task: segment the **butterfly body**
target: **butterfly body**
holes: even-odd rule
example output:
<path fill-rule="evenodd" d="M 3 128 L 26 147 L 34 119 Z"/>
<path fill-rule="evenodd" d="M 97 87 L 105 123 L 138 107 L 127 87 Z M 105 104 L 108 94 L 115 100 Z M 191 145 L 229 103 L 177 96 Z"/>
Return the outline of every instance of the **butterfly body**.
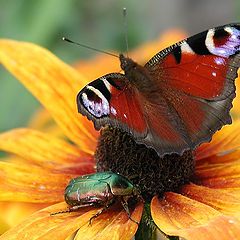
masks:
<path fill-rule="evenodd" d="M 126 79 L 130 82 L 131 85 L 135 86 L 137 90 L 144 94 L 152 93 L 156 90 L 157 90 L 153 80 L 148 70 L 142 66 L 138 64 L 131 59 L 126 57 L 122 54 L 121 53 L 119 57 L 120 61 L 120 65 L 125 74 Z"/>
<path fill-rule="evenodd" d="M 79 92 L 77 99 L 78 111 L 93 121 L 96 129 L 109 125 L 119 128 L 132 135 L 137 142 L 152 148 L 161 156 L 173 153 L 181 154 L 186 150 L 193 149 L 203 142 L 210 141 L 213 134 L 224 125 L 232 123 L 229 112 L 232 107 L 232 101 L 235 96 L 235 86 L 234 82 L 240 62 L 240 25 L 232 24 L 208 30 L 173 45 L 159 52 L 143 66 L 120 54 L 120 65 L 125 74 L 115 73 L 108 74 L 97 79 L 90 83 Z"/>

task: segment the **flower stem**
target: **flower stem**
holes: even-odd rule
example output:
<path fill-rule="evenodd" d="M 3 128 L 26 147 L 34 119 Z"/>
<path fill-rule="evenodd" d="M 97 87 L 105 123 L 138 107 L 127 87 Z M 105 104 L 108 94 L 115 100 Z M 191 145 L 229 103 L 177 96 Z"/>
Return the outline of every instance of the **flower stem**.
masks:
<path fill-rule="evenodd" d="M 143 212 L 142 218 L 135 236 L 135 240 L 157 240 L 157 228 L 151 216 L 150 208 L 150 204 L 145 204 Z"/>
<path fill-rule="evenodd" d="M 160 238 L 160 239 L 179 240 L 179 237 L 175 236 L 169 236 L 160 231 L 160 230 L 155 224 L 151 216 L 150 205 L 149 203 L 148 203 L 144 205 L 144 208 L 142 218 L 135 236 L 135 240 L 156 240 Z"/>

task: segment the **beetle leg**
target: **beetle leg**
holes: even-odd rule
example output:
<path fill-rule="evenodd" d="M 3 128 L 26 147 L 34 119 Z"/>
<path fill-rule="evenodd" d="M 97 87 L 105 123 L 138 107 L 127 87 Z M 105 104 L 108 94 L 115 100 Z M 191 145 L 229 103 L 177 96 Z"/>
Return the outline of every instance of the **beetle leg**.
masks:
<path fill-rule="evenodd" d="M 121 203 L 128 216 L 130 220 L 134 222 L 138 225 L 139 225 L 139 222 L 138 222 L 131 218 L 131 215 L 129 210 L 128 203 L 125 198 L 121 198 Z"/>
<path fill-rule="evenodd" d="M 101 214 L 109 208 L 113 203 L 114 202 L 112 198 L 109 202 L 107 202 L 105 206 L 94 215 L 89 219 L 89 225 L 93 224 L 92 223 L 92 220 L 99 216 Z"/>
<path fill-rule="evenodd" d="M 68 213 L 72 212 L 77 211 L 81 208 L 86 207 L 94 206 L 94 203 L 87 203 L 89 204 L 80 205 L 72 206 L 65 210 L 57 212 L 51 213 L 50 214 L 51 216 L 64 213 Z"/>

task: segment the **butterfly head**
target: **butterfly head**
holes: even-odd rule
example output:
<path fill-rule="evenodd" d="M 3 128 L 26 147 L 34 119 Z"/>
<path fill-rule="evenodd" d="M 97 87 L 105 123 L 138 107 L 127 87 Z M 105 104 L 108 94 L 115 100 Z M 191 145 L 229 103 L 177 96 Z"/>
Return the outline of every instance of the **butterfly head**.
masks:
<path fill-rule="evenodd" d="M 131 59 L 127 57 L 126 57 L 122 54 L 120 54 L 119 57 L 120 61 L 120 65 L 122 69 L 122 71 L 123 69 L 125 73 L 128 72 L 129 72 L 129 70 L 136 68 L 137 64 L 138 63 L 136 63 Z"/>

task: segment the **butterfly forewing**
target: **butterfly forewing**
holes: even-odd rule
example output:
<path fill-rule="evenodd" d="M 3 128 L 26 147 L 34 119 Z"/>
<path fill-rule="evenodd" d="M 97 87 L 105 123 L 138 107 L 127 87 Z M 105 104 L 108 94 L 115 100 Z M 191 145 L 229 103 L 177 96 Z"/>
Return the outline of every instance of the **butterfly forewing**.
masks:
<path fill-rule="evenodd" d="M 239 53 L 240 37 L 239 25 L 228 25 L 203 32 L 178 43 L 162 51 L 153 57 L 146 65 L 150 72 L 158 78 L 161 82 L 165 82 L 168 86 L 182 91 L 190 95 L 197 96 L 206 99 L 216 99 L 216 97 L 226 98 L 234 89 L 234 80 L 239 64 L 239 57 L 237 54 Z"/>
<path fill-rule="evenodd" d="M 143 117 L 143 111 L 137 91 L 129 84 L 129 82 L 123 74 L 112 74 L 108 74 L 90 83 L 78 93 L 77 99 L 78 111 L 87 117 L 94 122 L 95 128 L 99 130 L 102 126 L 111 125 L 122 129 L 132 134 L 137 133 L 143 137 L 146 136 L 146 130 L 147 128 L 145 120 Z"/>

